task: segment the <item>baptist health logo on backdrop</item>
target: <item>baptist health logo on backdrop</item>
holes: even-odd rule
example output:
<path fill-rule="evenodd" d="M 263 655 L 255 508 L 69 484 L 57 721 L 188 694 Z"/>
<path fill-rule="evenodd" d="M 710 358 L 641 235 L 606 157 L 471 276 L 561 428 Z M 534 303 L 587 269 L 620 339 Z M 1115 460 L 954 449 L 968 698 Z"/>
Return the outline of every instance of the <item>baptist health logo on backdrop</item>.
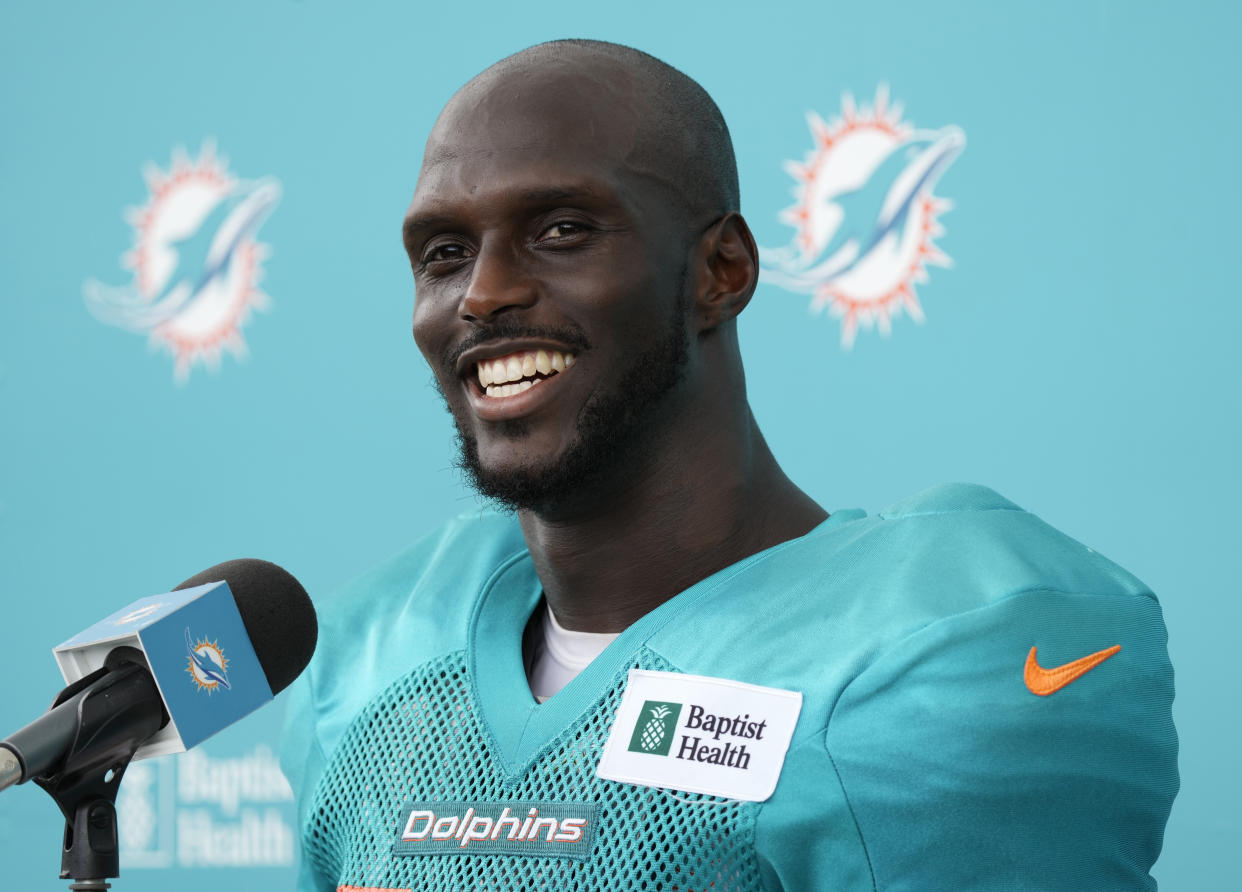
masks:
<path fill-rule="evenodd" d="M 826 122 L 813 111 L 806 115 L 815 145 L 802 161 L 789 161 L 784 165 L 795 181 L 795 204 L 781 213 L 781 219 L 796 229 L 791 245 L 761 251 L 764 280 L 798 293 L 811 294 L 811 309 L 828 312 L 841 319 L 841 345 L 852 348 L 858 328 L 876 326 L 884 337 L 890 333 L 892 318 L 904 311 L 918 323 L 925 318 L 914 287 L 927 281 L 927 266 L 951 266 L 950 258 L 937 248 L 934 240 L 944 233 L 937 219 L 953 205 L 932 193 L 936 183 L 965 147 L 965 134 L 953 125 L 936 130 L 917 130 L 902 120 L 901 104 L 889 105 L 887 87 L 880 85 L 872 106 L 857 107 L 851 94 L 843 95 L 841 115 Z"/>
<path fill-rule="evenodd" d="M 245 754 L 229 758 L 213 758 L 200 747 L 176 756 L 133 762 L 127 770 L 117 800 L 122 865 L 126 868 L 223 867 L 287 867 L 294 863 L 295 851 L 293 794 L 271 749 L 261 743 Z"/>
<path fill-rule="evenodd" d="M 175 149 L 167 172 L 150 162 L 142 171 L 149 193 L 145 204 L 125 210 L 125 219 L 133 228 L 133 246 L 121 256 L 121 266 L 134 274 L 131 283 L 116 288 L 91 279 L 84 282 L 84 297 L 88 308 L 100 321 L 149 336 L 149 343 L 167 348 L 175 358 L 175 379 L 186 382 L 194 362 L 201 361 L 215 371 L 225 349 L 240 359 L 247 353 L 241 330 L 252 310 L 267 309 L 270 299 L 258 288 L 269 249 L 256 240 L 258 230 L 280 201 L 281 185 L 272 177 L 246 182 L 233 176 L 210 142 L 204 145 L 197 160 L 190 159 L 182 148 Z"/>

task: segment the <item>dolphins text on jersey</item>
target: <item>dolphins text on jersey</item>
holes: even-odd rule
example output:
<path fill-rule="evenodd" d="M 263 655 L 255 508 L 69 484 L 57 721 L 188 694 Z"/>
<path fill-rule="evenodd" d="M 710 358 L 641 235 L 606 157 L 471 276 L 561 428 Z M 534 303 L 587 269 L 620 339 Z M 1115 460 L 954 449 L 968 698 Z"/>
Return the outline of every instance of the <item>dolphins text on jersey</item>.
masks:
<path fill-rule="evenodd" d="M 597 803 L 512 801 L 508 802 L 424 802 L 407 802 L 402 806 L 400 828 L 393 850 L 393 856 L 448 855 L 494 855 L 499 854 L 586 859 L 592 851 L 599 811 Z"/>

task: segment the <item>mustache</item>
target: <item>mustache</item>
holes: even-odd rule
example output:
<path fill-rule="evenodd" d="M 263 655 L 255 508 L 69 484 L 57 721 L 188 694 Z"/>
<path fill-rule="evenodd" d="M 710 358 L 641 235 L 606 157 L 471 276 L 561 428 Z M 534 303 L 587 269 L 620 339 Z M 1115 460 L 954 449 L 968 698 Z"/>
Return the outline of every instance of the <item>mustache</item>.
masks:
<path fill-rule="evenodd" d="M 467 351 L 493 342 L 517 339 L 548 340 L 558 342 L 578 352 L 590 349 L 592 345 L 583 331 L 575 326 L 539 327 L 524 325 L 518 322 L 503 319 L 476 329 L 464 339 L 444 351 L 440 358 L 442 369 L 454 370 L 462 355 Z"/>

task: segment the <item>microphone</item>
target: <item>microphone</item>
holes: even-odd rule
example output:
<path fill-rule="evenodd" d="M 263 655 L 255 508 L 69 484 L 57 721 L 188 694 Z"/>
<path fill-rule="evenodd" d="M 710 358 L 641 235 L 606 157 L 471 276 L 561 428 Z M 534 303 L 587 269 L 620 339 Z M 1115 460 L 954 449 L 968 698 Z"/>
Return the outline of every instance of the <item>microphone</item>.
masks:
<path fill-rule="evenodd" d="M 44 715 L 0 742 L 0 789 L 32 779 L 53 797 L 66 820 L 59 877 L 74 880 L 71 890 L 107 890 L 105 879 L 120 875 L 115 799 L 122 775 L 133 758 L 186 750 L 272 699 L 307 666 L 317 640 L 317 621 L 309 596 L 293 576 L 273 563 L 243 558 L 219 564 L 188 579 L 170 593 L 142 598 L 52 650 L 68 684 Z"/>
<path fill-rule="evenodd" d="M 0 790 L 17 783 L 57 778 L 69 771 L 78 777 L 138 758 L 186 750 L 272 699 L 301 673 L 312 655 L 317 639 L 317 620 L 308 594 L 292 575 L 274 563 L 253 559 L 239 559 L 218 564 L 186 580 L 171 592 L 140 599 L 53 649 L 68 684 L 45 714 L 0 742 Z"/>

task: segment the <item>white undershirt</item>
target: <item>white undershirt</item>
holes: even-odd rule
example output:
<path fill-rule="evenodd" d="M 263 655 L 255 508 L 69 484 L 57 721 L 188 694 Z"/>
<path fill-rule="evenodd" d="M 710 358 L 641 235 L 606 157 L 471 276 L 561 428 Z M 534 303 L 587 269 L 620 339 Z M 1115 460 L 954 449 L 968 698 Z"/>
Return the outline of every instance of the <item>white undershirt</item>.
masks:
<path fill-rule="evenodd" d="M 547 606 L 544 614 L 529 674 L 529 682 L 532 693 L 537 701 L 542 703 L 561 690 L 602 652 L 621 633 L 594 633 L 568 630 L 561 627 Z"/>

